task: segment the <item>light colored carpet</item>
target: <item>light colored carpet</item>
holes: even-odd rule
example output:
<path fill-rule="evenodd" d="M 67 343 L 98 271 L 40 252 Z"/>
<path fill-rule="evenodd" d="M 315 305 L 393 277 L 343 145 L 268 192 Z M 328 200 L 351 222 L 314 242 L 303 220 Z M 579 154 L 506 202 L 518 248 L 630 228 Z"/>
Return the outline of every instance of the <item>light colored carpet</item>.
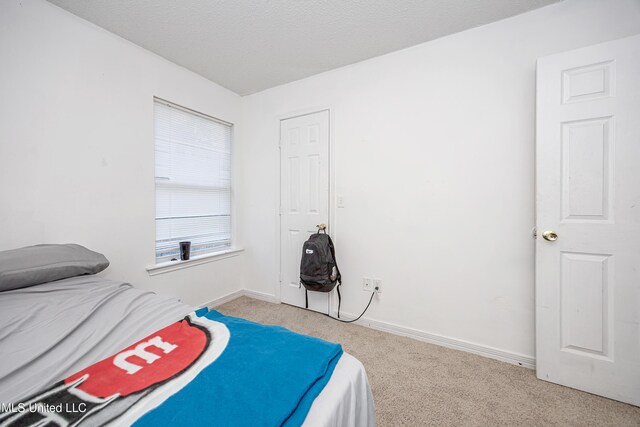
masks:
<path fill-rule="evenodd" d="M 365 366 L 374 395 L 378 426 L 599 426 L 640 426 L 640 408 L 535 379 L 534 371 L 475 355 L 390 334 L 351 324 L 343 324 L 318 314 L 283 304 L 274 304 L 242 297 L 215 308 L 224 314 L 247 319 L 265 324 L 281 325 L 294 331 L 342 344 L 344 350 L 359 359 Z"/>

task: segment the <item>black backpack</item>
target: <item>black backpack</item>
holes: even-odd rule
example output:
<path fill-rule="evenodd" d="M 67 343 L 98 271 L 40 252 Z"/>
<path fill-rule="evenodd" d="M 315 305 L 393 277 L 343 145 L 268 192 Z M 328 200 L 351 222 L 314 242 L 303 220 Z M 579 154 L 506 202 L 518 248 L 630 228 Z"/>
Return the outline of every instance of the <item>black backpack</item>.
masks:
<path fill-rule="evenodd" d="M 300 268 L 300 282 L 305 288 L 305 301 L 307 309 L 308 307 L 308 291 L 323 292 L 331 292 L 337 286 L 338 297 L 339 301 L 338 306 L 339 311 L 341 297 L 339 287 L 341 283 L 341 275 L 336 262 L 334 245 L 329 235 L 321 228 L 316 234 L 312 234 L 307 241 L 303 244 Z"/>

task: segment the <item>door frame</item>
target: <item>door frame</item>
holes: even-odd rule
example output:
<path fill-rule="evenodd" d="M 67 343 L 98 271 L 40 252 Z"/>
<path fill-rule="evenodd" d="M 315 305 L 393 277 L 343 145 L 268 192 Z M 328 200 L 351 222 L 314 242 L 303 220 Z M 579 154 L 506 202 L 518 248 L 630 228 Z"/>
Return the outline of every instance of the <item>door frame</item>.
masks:
<path fill-rule="evenodd" d="M 330 105 L 320 105 L 322 106 L 311 107 L 294 110 L 287 113 L 279 114 L 274 117 L 275 121 L 274 132 L 276 142 L 278 179 L 277 200 L 274 217 L 276 234 L 275 243 L 275 269 L 276 275 L 274 278 L 276 291 L 274 294 L 277 301 L 282 304 L 281 295 L 281 279 L 282 275 L 281 268 L 282 255 L 281 250 L 282 246 L 281 227 L 282 229 L 280 212 L 282 200 L 281 188 L 281 179 L 282 169 L 280 143 L 281 139 L 281 122 L 285 120 L 313 114 L 325 111 L 329 111 L 328 136 L 328 161 L 329 175 L 328 214 L 327 225 L 331 233 L 333 241 L 337 238 L 335 215 L 335 171 L 334 122 L 335 118 L 334 113 L 334 107 Z M 331 292 L 328 299 L 329 313 L 335 315 L 334 293 Z"/>

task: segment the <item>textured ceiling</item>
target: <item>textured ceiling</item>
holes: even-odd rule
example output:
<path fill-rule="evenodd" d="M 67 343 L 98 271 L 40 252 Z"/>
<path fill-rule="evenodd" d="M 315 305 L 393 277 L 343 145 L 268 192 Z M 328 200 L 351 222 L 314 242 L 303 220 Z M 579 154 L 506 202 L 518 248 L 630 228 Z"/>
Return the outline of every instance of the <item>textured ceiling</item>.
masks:
<path fill-rule="evenodd" d="M 547 5 L 559 0 L 178 0 L 48 0 L 53 3 L 167 59 L 183 66 L 241 95 L 249 94 L 342 66 L 350 64 Z"/>

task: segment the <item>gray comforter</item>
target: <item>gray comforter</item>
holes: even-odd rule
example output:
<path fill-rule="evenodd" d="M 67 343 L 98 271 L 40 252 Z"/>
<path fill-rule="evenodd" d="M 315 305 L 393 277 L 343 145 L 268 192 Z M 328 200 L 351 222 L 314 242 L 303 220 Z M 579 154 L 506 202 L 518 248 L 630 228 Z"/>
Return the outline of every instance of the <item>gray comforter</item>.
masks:
<path fill-rule="evenodd" d="M 80 276 L 21 289 L 0 292 L 0 403 L 12 403 L 25 398 L 43 388 L 111 355 L 150 334 L 182 318 L 193 309 L 174 298 L 135 288 L 127 283 L 106 280 L 96 276 Z"/>

